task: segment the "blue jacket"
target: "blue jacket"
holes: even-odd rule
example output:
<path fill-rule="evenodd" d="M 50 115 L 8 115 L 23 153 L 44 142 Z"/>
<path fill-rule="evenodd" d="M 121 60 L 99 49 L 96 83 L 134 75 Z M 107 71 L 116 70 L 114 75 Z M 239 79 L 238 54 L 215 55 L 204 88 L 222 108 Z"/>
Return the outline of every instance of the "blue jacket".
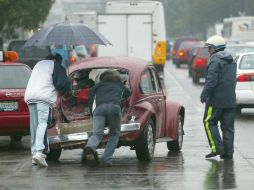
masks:
<path fill-rule="evenodd" d="M 235 92 L 236 82 L 236 64 L 231 55 L 226 51 L 219 51 L 213 54 L 212 54 L 209 60 L 207 76 L 206 77 L 206 81 L 202 92 L 200 98 L 202 103 L 205 102 L 209 105 L 220 108 L 230 108 L 235 107 L 236 103 L 236 96 Z"/>

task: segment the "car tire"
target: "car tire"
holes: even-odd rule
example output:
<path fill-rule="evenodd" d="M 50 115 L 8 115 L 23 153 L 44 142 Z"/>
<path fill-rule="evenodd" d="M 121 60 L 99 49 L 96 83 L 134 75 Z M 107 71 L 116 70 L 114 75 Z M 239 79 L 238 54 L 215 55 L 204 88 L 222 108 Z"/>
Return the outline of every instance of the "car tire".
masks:
<path fill-rule="evenodd" d="M 149 119 L 139 139 L 136 143 L 135 147 L 137 159 L 140 161 L 151 161 L 154 155 L 155 143 L 154 122 L 153 124 L 153 121 L 150 119 Z"/>
<path fill-rule="evenodd" d="M 194 84 L 198 84 L 199 80 L 199 77 L 194 74 L 192 74 L 192 80 Z"/>
<path fill-rule="evenodd" d="M 177 60 L 176 64 L 176 68 L 180 68 L 180 64 Z"/>
<path fill-rule="evenodd" d="M 21 141 L 22 140 L 22 136 L 20 135 L 12 135 L 14 136 L 10 136 L 11 141 L 14 142 Z"/>
<path fill-rule="evenodd" d="M 184 135 L 183 128 L 183 119 L 181 115 L 179 115 L 178 120 L 178 124 L 177 139 L 174 141 L 169 141 L 167 142 L 167 146 L 168 150 L 173 151 L 180 151 L 182 147 L 183 141 L 183 133 Z"/>
<path fill-rule="evenodd" d="M 51 152 L 47 153 L 47 160 L 52 161 L 58 161 L 61 155 L 62 149 L 50 149 L 50 151 Z"/>

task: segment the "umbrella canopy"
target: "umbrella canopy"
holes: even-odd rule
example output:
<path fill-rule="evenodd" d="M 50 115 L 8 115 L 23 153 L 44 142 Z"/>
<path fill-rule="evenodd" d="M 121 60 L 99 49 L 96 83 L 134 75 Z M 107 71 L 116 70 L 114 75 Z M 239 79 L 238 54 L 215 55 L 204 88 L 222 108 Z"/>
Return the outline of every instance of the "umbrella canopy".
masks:
<path fill-rule="evenodd" d="M 58 23 L 42 29 L 36 33 L 29 39 L 27 41 L 24 45 L 24 47 L 37 46 L 37 47 L 55 45 L 55 46 L 62 45 L 82 45 L 99 44 L 104 45 L 111 44 L 106 38 L 96 31 L 92 29 L 86 25 L 82 24 L 74 24 L 66 22 L 61 22 L 63 23 Z"/>

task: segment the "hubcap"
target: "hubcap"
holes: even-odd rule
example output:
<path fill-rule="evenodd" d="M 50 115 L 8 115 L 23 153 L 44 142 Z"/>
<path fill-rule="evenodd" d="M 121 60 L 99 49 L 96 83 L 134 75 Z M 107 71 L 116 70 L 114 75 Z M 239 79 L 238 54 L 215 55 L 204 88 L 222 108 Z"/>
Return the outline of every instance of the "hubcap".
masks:
<path fill-rule="evenodd" d="M 148 150 L 151 156 L 152 154 L 153 156 L 154 150 L 154 143 L 153 132 L 152 127 L 149 123 L 148 128 L 147 137 L 148 149 Z"/>
<path fill-rule="evenodd" d="M 178 127 L 179 125 L 178 130 L 178 139 L 179 147 L 181 148 L 182 147 L 183 137 L 182 122 L 181 117 L 179 118 L 179 122 Z"/>

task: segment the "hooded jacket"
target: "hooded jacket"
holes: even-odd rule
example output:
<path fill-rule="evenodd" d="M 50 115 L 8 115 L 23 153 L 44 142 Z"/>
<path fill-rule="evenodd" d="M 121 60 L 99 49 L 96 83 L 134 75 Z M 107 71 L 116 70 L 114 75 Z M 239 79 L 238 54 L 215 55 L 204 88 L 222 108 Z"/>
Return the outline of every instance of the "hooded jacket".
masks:
<path fill-rule="evenodd" d="M 68 79 L 66 74 L 66 70 L 58 63 L 55 62 L 51 60 L 43 60 L 39 62 L 38 62 L 33 69 L 32 73 L 28 82 L 28 83 L 25 94 L 25 100 L 28 104 L 35 103 L 39 103 L 39 102 L 47 104 L 52 107 L 53 107 L 56 101 L 57 97 L 57 91 L 61 91 L 65 92 L 70 91 L 70 83 Z"/>
<path fill-rule="evenodd" d="M 236 103 L 236 96 L 235 92 L 236 82 L 236 64 L 231 55 L 226 51 L 218 51 L 211 55 L 210 59 L 209 60 L 208 68 L 205 85 L 201 94 L 201 102 L 206 102 L 206 104 L 219 108 L 230 108 L 235 107 Z"/>
<path fill-rule="evenodd" d="M 126 98 L 130 96 L 131 93 L 129 89 L 124 86 L 121 81 L 117 82 L 107 82 L 101 81 L 98 83 L 90 90 L 89 95 L 88 104 L 91 112 L 92 114 L 93 107 L 94 98 L 95 100 L 96 107 L 102 104 L 106 104 L 109 103 L 121 106 L 121 102 L 122 98 Z"/>

